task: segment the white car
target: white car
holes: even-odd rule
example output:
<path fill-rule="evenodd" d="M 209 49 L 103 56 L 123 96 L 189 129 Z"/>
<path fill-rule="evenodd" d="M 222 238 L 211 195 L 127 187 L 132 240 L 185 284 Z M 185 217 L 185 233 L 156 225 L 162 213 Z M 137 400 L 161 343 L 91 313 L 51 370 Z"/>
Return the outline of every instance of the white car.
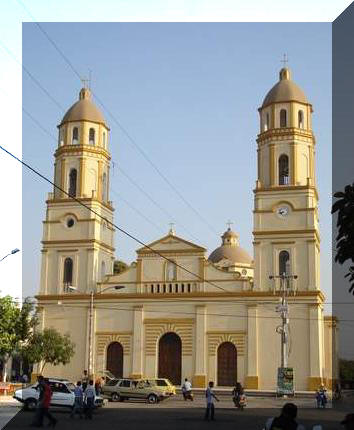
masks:
<path fill-rule="evenodd" d="M 74 384 L 66 380 L 49 378 L 49 384 L 52 390 L 51 406 L 60 407 L 73 407 L 75 398 L 74 392 L 75 386 Z M 23 389 L 16 390 L 13 397 L 20 402 L 24 404 L 24 408 L 27 410 L 35 410 L 39 397 L 38 383 L 36 383 L 27 387 Z M 103 398 L 99 396 L 95 396 L 95 407 L 101 407 L 105 404 Z"/>

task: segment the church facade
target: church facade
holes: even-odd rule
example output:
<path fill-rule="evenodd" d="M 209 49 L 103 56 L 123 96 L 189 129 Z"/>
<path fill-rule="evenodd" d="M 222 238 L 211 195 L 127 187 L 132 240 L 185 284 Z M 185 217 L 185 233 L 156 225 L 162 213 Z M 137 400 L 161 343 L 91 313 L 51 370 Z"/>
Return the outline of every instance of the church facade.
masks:
<path fill-rule="evenodd" d="M 315 174 L 315 139 L 312 129 L 312 106 L 301 89 L 292 81 L 288 67 L 280 71 L 279 80 L 268 93 L 259 109 L 260 131 L 257 138 L 258 174 L 254 191 L 254 258 L 240 247 L 238 235 L 229 228 L 222 236 L 221 245 L 208 256 L 206 249 L 182 238 L 172 229 L 163 237 L 137 250 L 137 258 L 125 271 L 113 276 L 114 250 L 113 206 L 109 198 L 110 157 L 109 146 L 109 129 L 102 114 L 93 103 L 88 88 L 81 89 L 79 100 L 68 111 L 59 125 L 59 143 L 55 153 L 54 176 L 57 188 L 48 195 L 46 218 L 44 222 L 40 291 L 38 296 L 42 327 L 53 327 L 64 333 L 69 332 L 76 346 L 70 365 L 46 369 L 51 375 L 76 380 L 86 368 L 92 376 L 108 370 L 118 377 L 167 377 L 177 385 L 187 376 L 195 387 L 205 387 L 210 379 L 219 387 L 233 386 L 237 380 L 249 389 L 274 390 L 281 356 L 280 336 L 276 331 L 281 322 L 275 310 L 280 298 L 280 279 L 269 279 L 280 274 L 295 275 L 289 282 L 289 319 L 288 366 L 294 368 L 295 390 L 314 390 L 321 382 L 330 385 L 337 379 L 336 319 L 325 315 L 323 309 L 325 299 L 320 287 L 320 239 L 318 217 L 318 196 Z"/>

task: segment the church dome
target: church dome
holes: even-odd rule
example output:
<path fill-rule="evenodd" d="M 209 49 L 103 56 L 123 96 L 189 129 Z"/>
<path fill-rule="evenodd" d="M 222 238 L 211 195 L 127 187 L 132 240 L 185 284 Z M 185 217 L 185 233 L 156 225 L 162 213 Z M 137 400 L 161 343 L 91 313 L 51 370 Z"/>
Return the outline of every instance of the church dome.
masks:
<path fill-rule="evenodd" d="M 75 102 L 69 109 L 65 114 L 60 124 L 61 125 L 68 122 L 84 121 L 88 121 L 97 123 L 102 124 L 107 127 L 105 120 L 102 114 L 99 110 L 91 100 L 91 91 L 87 88 L 82 88 L 79 94 L 79 101 Z"/>
<path fill-rule="evenodd" d="M 273 86 L 271 90 L 267 94 L 262 104 L 262 108 L 272 103 L 277 102 L 284 102 L 295 101 L 306 104 L 310 104 L 309 103 L 306 96 L 300 87 L 295 84 L 291 79 L 290 70 L 287 68 L 281 68 L 279 75 L 279 82 Z"/>
<path fill-rule="evenodd" d="M 208 260 L 215 264 L 219 263 L 221 260 L 226 259 L 230 261 L 233 265 L 241 264 L 245 264 L 249 265 L 252 264 L 252 259 L 248 253 L 244 249 L 239 246 L 238 237 L 237 233 L 236 233 L 229 228 L 222 236 L 222 245 L 213 251 L 209 256 Z"/>

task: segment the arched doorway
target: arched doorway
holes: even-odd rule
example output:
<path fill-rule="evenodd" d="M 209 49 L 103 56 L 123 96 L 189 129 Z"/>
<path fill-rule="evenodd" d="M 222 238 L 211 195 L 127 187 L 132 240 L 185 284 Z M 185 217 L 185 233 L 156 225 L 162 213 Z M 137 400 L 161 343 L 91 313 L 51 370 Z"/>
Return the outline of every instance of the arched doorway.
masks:
<path fill-rule="evenodd" d="M 219 347 L 217 353 L 217 386 L 234 386 L 237 381 L 237 351 L 235 346 L 230 342 L 223 342 Z"/>
<path fill-rule="evenodd" d="M 159 343 L 158 366 L 158 378 L 168 378 L 173 384 L 177 385 L 181 385 L 181 376 L 182 354 L 182 343 L 180 337 L 174 333 L 170 332 L 163 335 L 160 339 Z"/>
<path fill-rule="evenodd" d="M 110 343 L 107 349 L 107 354 L 106 369 L 110 371 L 116 378 L 122 378 L 123 376 L 123 349 L 122 345 L 118 342 L 112 342 L 114 343 Z"/>

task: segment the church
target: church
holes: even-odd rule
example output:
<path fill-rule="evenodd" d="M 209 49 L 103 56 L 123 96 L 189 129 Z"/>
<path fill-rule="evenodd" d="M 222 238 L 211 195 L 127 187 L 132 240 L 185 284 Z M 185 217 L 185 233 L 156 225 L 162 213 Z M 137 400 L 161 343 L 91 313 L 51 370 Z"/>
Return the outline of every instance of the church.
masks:
<path fill-rule="evenodd" d="M 115 257 L 114 236 L 114 209 L 109 197 L 110 177 L 110 130 L 103 115 L 93 102 L 88 88 L 81 89 L 78 100 L 66 113 L 58 126 L 58 144 L 54 156 L 54 181 L 57 186 L 48 194 L 43 229 L 40 289 L 38 296 L 41 328 L 54 327 L 62 333 L 69 333 L 75 345 L 75 354 L 68 366 L 47 367 L 47 375 L 77 380 L 86 368 L 92 376 L 109 370 L 117 377 L 166 377 L 178 386 L 187 376 L 195 387 L 204 387 L 212 380 L 217 387 L 231 387 L 239 380 L 247 389 L 264 391 L 277 389 L 277 368 L 281 366 L 280 315 L 275 311 L 281 296 L 280 274 L 289 274 L 289 329 L 287 346 L 288 366 L 294 368 L 294 390 L 315 390 L 321 382 L 330 387 L 337 378 L 337 320 L 323 313 L 325 298 L 320 287 L 320 241 L 315 164 L 315 139 L 312 129 L 313 107 L 302 90 L 293 82 L 289 68 L 285 67 L 280 70 L 278 81 L 266 95 L 259 109 L 259 133 L 257 137 L 258 172 L 254 190 L 253 258 L 240 246 L 239 237 L 230 227 L 222 234 L 220 246 L 210 253 L 204 248 L 177 235 L 173 228 L 164 236 L 136 250 L 136 260 L 119 274 L 112 274 Z"/>

